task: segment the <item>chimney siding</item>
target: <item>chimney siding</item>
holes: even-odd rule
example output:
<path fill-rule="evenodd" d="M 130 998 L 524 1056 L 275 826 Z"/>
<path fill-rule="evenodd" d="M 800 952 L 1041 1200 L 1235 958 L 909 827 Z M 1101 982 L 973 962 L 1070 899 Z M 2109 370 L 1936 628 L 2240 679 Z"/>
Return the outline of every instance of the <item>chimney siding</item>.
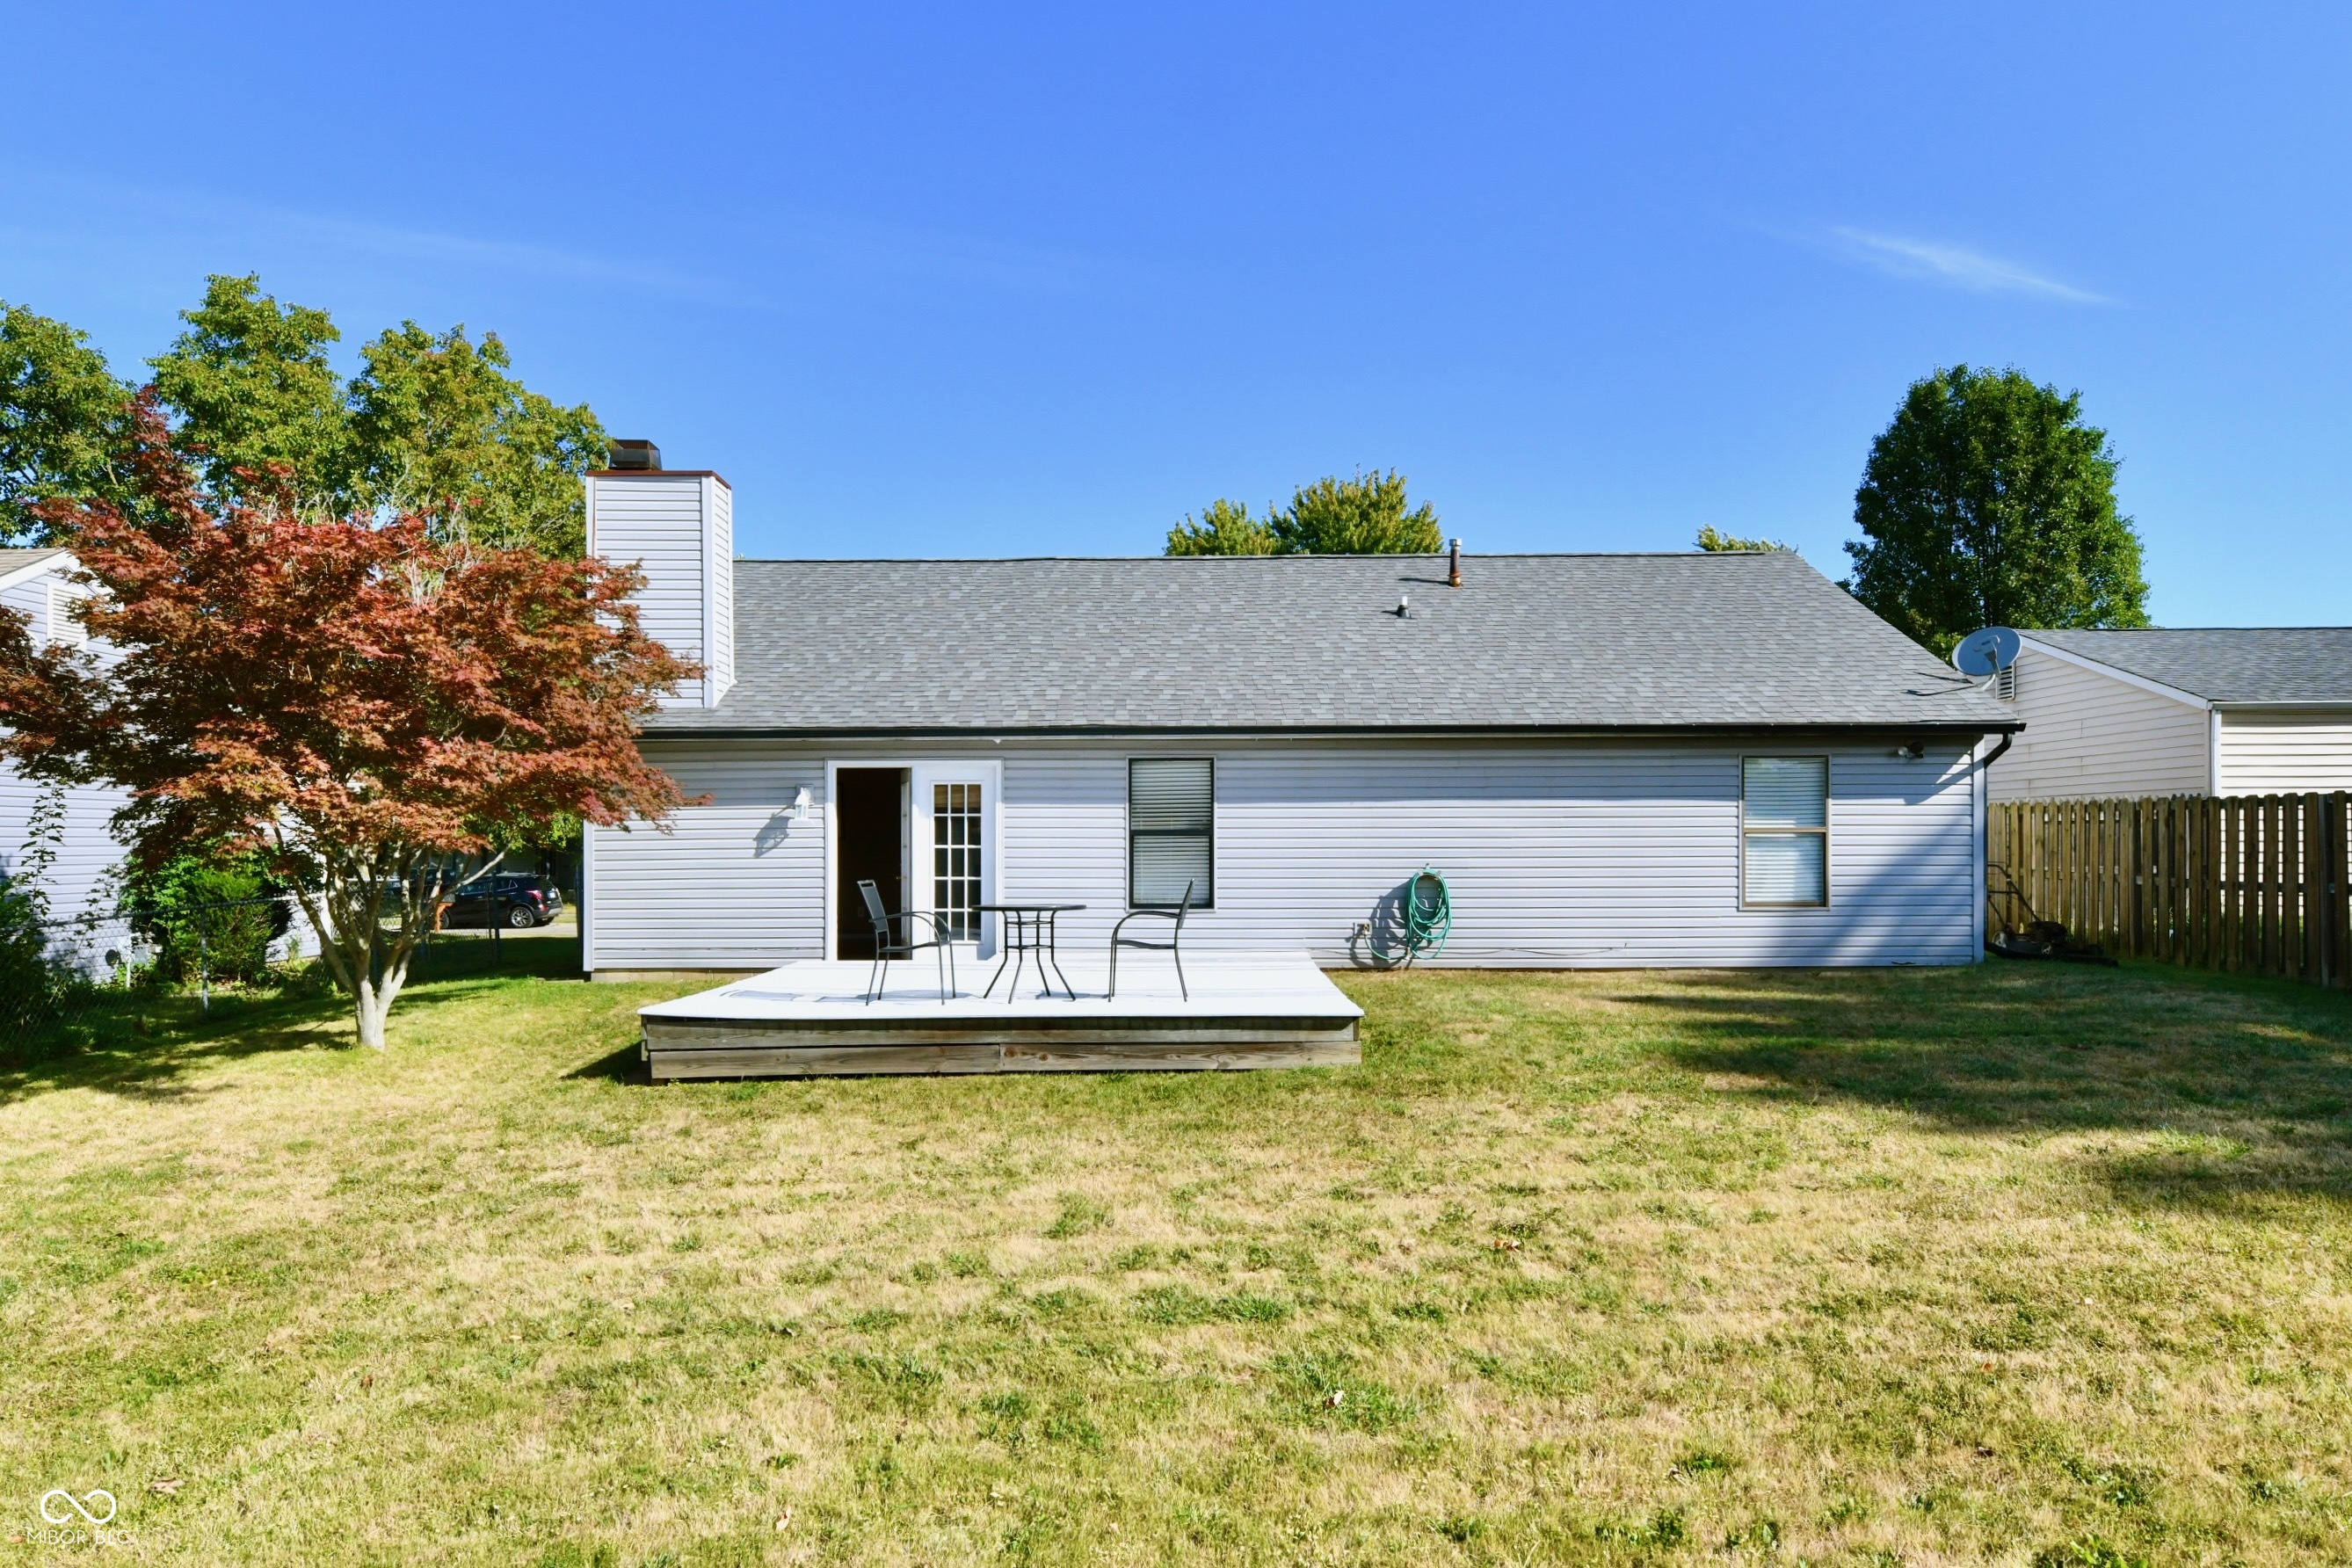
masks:
<path fill-rule="evenodd" d="M 664 708 L 715 708 L 733 681 L 731 491 L 716 475 L 653 472 L 597 472 L 587 478 L 587 550 L 614 562 L 638 563 L 646 578 L 636 597 L 645 631 L 677 654 L 704 665 L 707 674 L 662 700 Z"/>

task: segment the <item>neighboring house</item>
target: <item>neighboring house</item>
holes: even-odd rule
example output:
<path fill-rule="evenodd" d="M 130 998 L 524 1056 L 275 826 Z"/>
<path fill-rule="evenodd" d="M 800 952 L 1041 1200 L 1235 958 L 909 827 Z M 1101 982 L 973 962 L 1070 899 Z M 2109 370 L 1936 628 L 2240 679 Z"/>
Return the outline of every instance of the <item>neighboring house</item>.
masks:
<path fill-rule="evenodd" d="M 730 489 L 717 475 L 652 469 L 591 476 L 590 549 L 645 566 L 646 629 L 709 670 L 647 724 L 645 753 L 707 803 L 679 811 L 669 831 L 592 829 L 583 844 L 583 966 L 602 978 L 659 972 L 742 972 L 866 951 L 854 884 L 871 878 L 893 905 L 935 912 L 987 953 L 995 932 L 976 905 L 1001 899 L 1085 903 L 1060 924 L 1065 952 L 1097 948 L 1128 909 L 1197 893 L 1187 947 L 1307 950 L 1325 963 L 1370 962 L 1392 934 L 1398 892 L 1426 865 L 1449 880 L 1454 921 L 1440 963 L 1490 967 L 1966 963 L 1982 952 L 1983 757 L 2018 718 L 1789 552 L 1484 556 L 1465 560 L 1457 588 L 1443 557 L 1144 558 L 934 561 L 735 561 Z"/>
<path fill-rule="evenodd" d="M 73 945 L 90 947 L 89 960 L 99 961 L 109 942 L 120 950 L 123 935 L 110 917 L 116 902 L 111 876 L 122 859 L 122 849 L 108 831 L 108 819 L 125 797 L 120 790 L 79 785 L 63 793 L 53 852 L 38 880 L 51 921 L 97 922 L 108 929 L 79 933 Z M 0 604 L 26 616 L 35 641 L 86 645 L 87 632 L 67 611 L 85 591 L 68 580 L 78 564 L 64 549 L 0 549 Z M 0 762 L 0 874 L 16 875 L 26 864 L 41 789 Z"/>
<path fill-rule="evenodd" d="M 2127 797 L 2186 795 L 2233 795 L 2352 789 L 2352 627 L 2023 630 L 2019 658 L 1997 688 L 2024 728 L 2009 752 L 1988 771 L 1996 799 Z"/>

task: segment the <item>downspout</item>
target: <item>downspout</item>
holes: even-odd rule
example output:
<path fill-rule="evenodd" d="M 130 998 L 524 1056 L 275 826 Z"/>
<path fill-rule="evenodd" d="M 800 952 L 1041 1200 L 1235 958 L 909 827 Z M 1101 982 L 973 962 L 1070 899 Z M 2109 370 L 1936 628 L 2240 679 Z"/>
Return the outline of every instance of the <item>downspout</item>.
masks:
<path fill-rule="evenodd" d="M 1989 890 L 1989 841 L 1990 807 L 1989 769 L 2014 743 L 2015 730 L 2003 734 L 1998 745 L 1987 755 L 1979 760 L 1973 773 L 1972 807 L 1976 815 L 1975 873 L 1972 880 L 1974 892 L 1977 960 L 1981 963 L 1986 955 L 1986 929 Z"/>

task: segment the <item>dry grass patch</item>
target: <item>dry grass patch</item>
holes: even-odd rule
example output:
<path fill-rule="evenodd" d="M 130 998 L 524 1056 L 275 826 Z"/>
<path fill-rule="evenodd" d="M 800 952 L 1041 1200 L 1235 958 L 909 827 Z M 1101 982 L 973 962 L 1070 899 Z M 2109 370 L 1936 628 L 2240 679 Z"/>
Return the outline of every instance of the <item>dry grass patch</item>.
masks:
<path fill-rule="evenodd" d="M 1370 1013 L 1361 1068 L 1206 1077 L 1013 1078 L 646 1086 L 632 1064 L 633 1007 L 665 992 L 517 977 L 424 984 L 384 1056 L 345 1049 L 327 1005 L 293 1000 L 230 1026 L 0 1075 L 0 1514 L 24 1561 L 47 1559 L 33 1502 L 49 1486 L 108 1487 L 152 1561 L 481 1563 L 1376 1562 L 2290 1563 L 2350 1557 L 2352 1003 L 2286 985 L 2023 966 L 1953 972 L 1387 975 L 1342 981 Z"/>

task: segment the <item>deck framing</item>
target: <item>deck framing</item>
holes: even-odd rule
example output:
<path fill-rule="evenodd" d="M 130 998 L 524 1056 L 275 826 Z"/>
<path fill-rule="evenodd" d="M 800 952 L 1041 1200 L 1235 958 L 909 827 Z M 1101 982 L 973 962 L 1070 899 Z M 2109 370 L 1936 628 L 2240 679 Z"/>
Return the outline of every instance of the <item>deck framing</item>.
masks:
<path fill-rule="evenodd" d="M 654 1080 L 761 1077 L 1033 1072 L 1206 1071 L 1356 1064 L 1360 1062 L 1359 1010 L 1300 954 L 1192 962 L 1197 973 L 1191 1000 L 1150 992 L 1114 1003 L 1081 986 L 1076 1003 L 1025 998 L 1018 1006 L 960 994 L 946 1005 L 908 989 L 870 1007 L 843 1002 L 838 984 L 852 966 L 807 963 L 642 1010 L 643 1054 Z"/>

